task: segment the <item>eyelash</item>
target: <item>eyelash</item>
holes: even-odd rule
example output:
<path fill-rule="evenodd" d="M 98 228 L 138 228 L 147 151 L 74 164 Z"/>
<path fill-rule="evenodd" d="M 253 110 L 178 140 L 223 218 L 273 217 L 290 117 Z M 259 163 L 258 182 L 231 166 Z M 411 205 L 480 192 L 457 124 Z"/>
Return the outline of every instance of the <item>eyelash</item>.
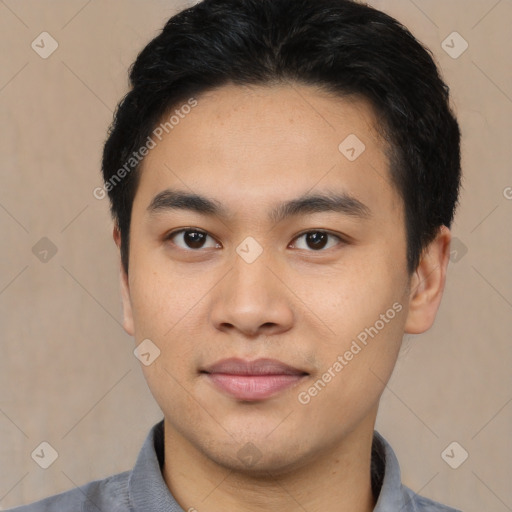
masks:
<path fill-rule="evenodd" d="M 337 239 L 339 243 L 344 244 L 349 243 L 340 236 L 326 230 L 317 229 L 313 229 L 301 233 L 296 236 L 293 240 L 295 241 L 304 236 L 313 233 L 321 233 L 329 236 L 329 237 Z M 197 233 L 203 234 L 209 236 L 214 240 L 216 240 L 204 230 L 193 228 L 183 228 L 169 233 L 164 237 L 164 241 L 171 241 L 175 245 L 176 245 L 172 240 L 175 236 L 184 233 L 188 232 Z M 311 249 L 306 251 L 315 253 L 324 252 L 332 248 L 331 246 L 326 249 L 323 248 L 316 250 Z M 183 247 L 177 246 L 180 249 L 190 252 L 197 252 L 201 251 L 202 247 L 198 249 L 194 249 L 190 248 L 184 249 Z"/>

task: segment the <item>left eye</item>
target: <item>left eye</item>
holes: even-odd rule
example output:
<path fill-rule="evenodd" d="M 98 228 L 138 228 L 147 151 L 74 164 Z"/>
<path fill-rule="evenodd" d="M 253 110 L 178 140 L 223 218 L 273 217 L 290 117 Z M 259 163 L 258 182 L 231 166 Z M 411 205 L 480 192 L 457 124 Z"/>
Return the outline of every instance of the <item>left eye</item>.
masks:
<path fill-rule="evenodd" d="M 340 237 L 324 231 L 310 231 L 298 236 L 295 240 L 304 239 L 306 247 L 298 247 L 296 243 L 293 245 L 300 249 L 309 248 L 315 251 L 318 251 L 326 248 L 330 248 L 336 244 L 336 243 L 329 245 L 329 238 L 335 239 L 338 242 L 343 241 Z"/>

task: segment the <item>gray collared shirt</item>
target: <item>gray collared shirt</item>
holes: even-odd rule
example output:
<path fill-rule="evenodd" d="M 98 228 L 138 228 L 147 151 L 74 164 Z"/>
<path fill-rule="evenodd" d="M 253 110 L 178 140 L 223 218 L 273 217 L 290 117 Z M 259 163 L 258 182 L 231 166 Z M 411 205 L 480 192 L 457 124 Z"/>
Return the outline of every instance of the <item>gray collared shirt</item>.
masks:
<path fill-rule="evenodd" d="M 166 485 L 161 472 L 164 457 L 163 420 L 152 428 L 145 441 L 133 469 L 98 481 L 91 482 L 80 487 L 42 500 L 32 504 L 10 510 L 13 512 L 185 512 L 176 501 Z M 374 512 L 461 512 L 418 495 L 401 483 L 400 468 L 392 448 L 379 433 L 375 430 L 372 454 L 372 481 L 377 482 L 380 490 Z M 381 453 L 381 460 L 376 462 L 377 452 Z"/>

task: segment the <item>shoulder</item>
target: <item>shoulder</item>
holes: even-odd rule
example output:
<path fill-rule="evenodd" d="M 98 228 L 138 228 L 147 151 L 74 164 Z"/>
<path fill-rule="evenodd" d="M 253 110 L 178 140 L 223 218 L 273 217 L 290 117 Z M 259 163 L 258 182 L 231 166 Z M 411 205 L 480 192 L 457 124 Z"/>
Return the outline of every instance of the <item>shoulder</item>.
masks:
<path fill-rule="evenodd" d="M 413 512 L 461 512 L 460 510 L 452 508 L 434 501 L 428 498 L 419 495 L 415 493 L 409 488 L 405 486 L 401 486 L 403 487 L 404 497 L 407 502 L 407 506 L 406 510 Z"/>
<path fill-rule="evenodd" d="M 129 501 L 129 496 L 128 487 L 131 470 L 126 472 L 111 476 L 105 479 L 91 482 L 79 487 L 44 499 L 31 504 L 10 509 L 5 512 L 85 512 L 101 510 L 107 510 L 110 512 L 129 512 L 131 509 Z"/>
<path fill-rule="evenodd" d="M 372 446 L 372 486 L 375 488 L 374 493 L 379 496 L 377 502 L 374 512 L 388 512 L 392 510 L 399 510 L 403 512 L 462 512 L 420 495 L 416 493 L 402 483 L 400 467 L 395 454 L 390 444 L 376 431 L 374 433 L 374 442 Z"/>

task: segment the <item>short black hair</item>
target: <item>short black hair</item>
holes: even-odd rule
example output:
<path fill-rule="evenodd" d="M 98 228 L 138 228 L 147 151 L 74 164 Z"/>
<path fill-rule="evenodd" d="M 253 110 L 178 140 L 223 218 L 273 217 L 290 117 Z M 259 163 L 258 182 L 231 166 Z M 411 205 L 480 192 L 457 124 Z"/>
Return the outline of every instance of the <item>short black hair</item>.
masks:
<path fill-rule="evenodd" d="M 226 84 L 247 85 L 302 84 L 318 87 L 341 97 L 354 96 L 369 100 L 374 110 L 388 151 L 391 179 L 404 202 L 408 271 L 412 274 L 419 262 L 423 250 L 435 237 L 441 225 L 451 227 L 460 189 L 460 133 L 458 123 L 449 105 L 449 89 L 441 77 L 431 53 L 399 22 L 383 12 L 352 0 L 204 0 L 170 18 L 161 32 L 140 53 L 130 69 L 130 90 L 118 105 L 103 151 L 102 170 L 104 183 L 111 202 L 111 212 L 121 235 L 121 256 L 124 269 L 128 273 L 131 211 L 137 187 L 141 160 L 138 150 L 148 143 L 150 135 L 172 108 L 205 92 Z"/>

